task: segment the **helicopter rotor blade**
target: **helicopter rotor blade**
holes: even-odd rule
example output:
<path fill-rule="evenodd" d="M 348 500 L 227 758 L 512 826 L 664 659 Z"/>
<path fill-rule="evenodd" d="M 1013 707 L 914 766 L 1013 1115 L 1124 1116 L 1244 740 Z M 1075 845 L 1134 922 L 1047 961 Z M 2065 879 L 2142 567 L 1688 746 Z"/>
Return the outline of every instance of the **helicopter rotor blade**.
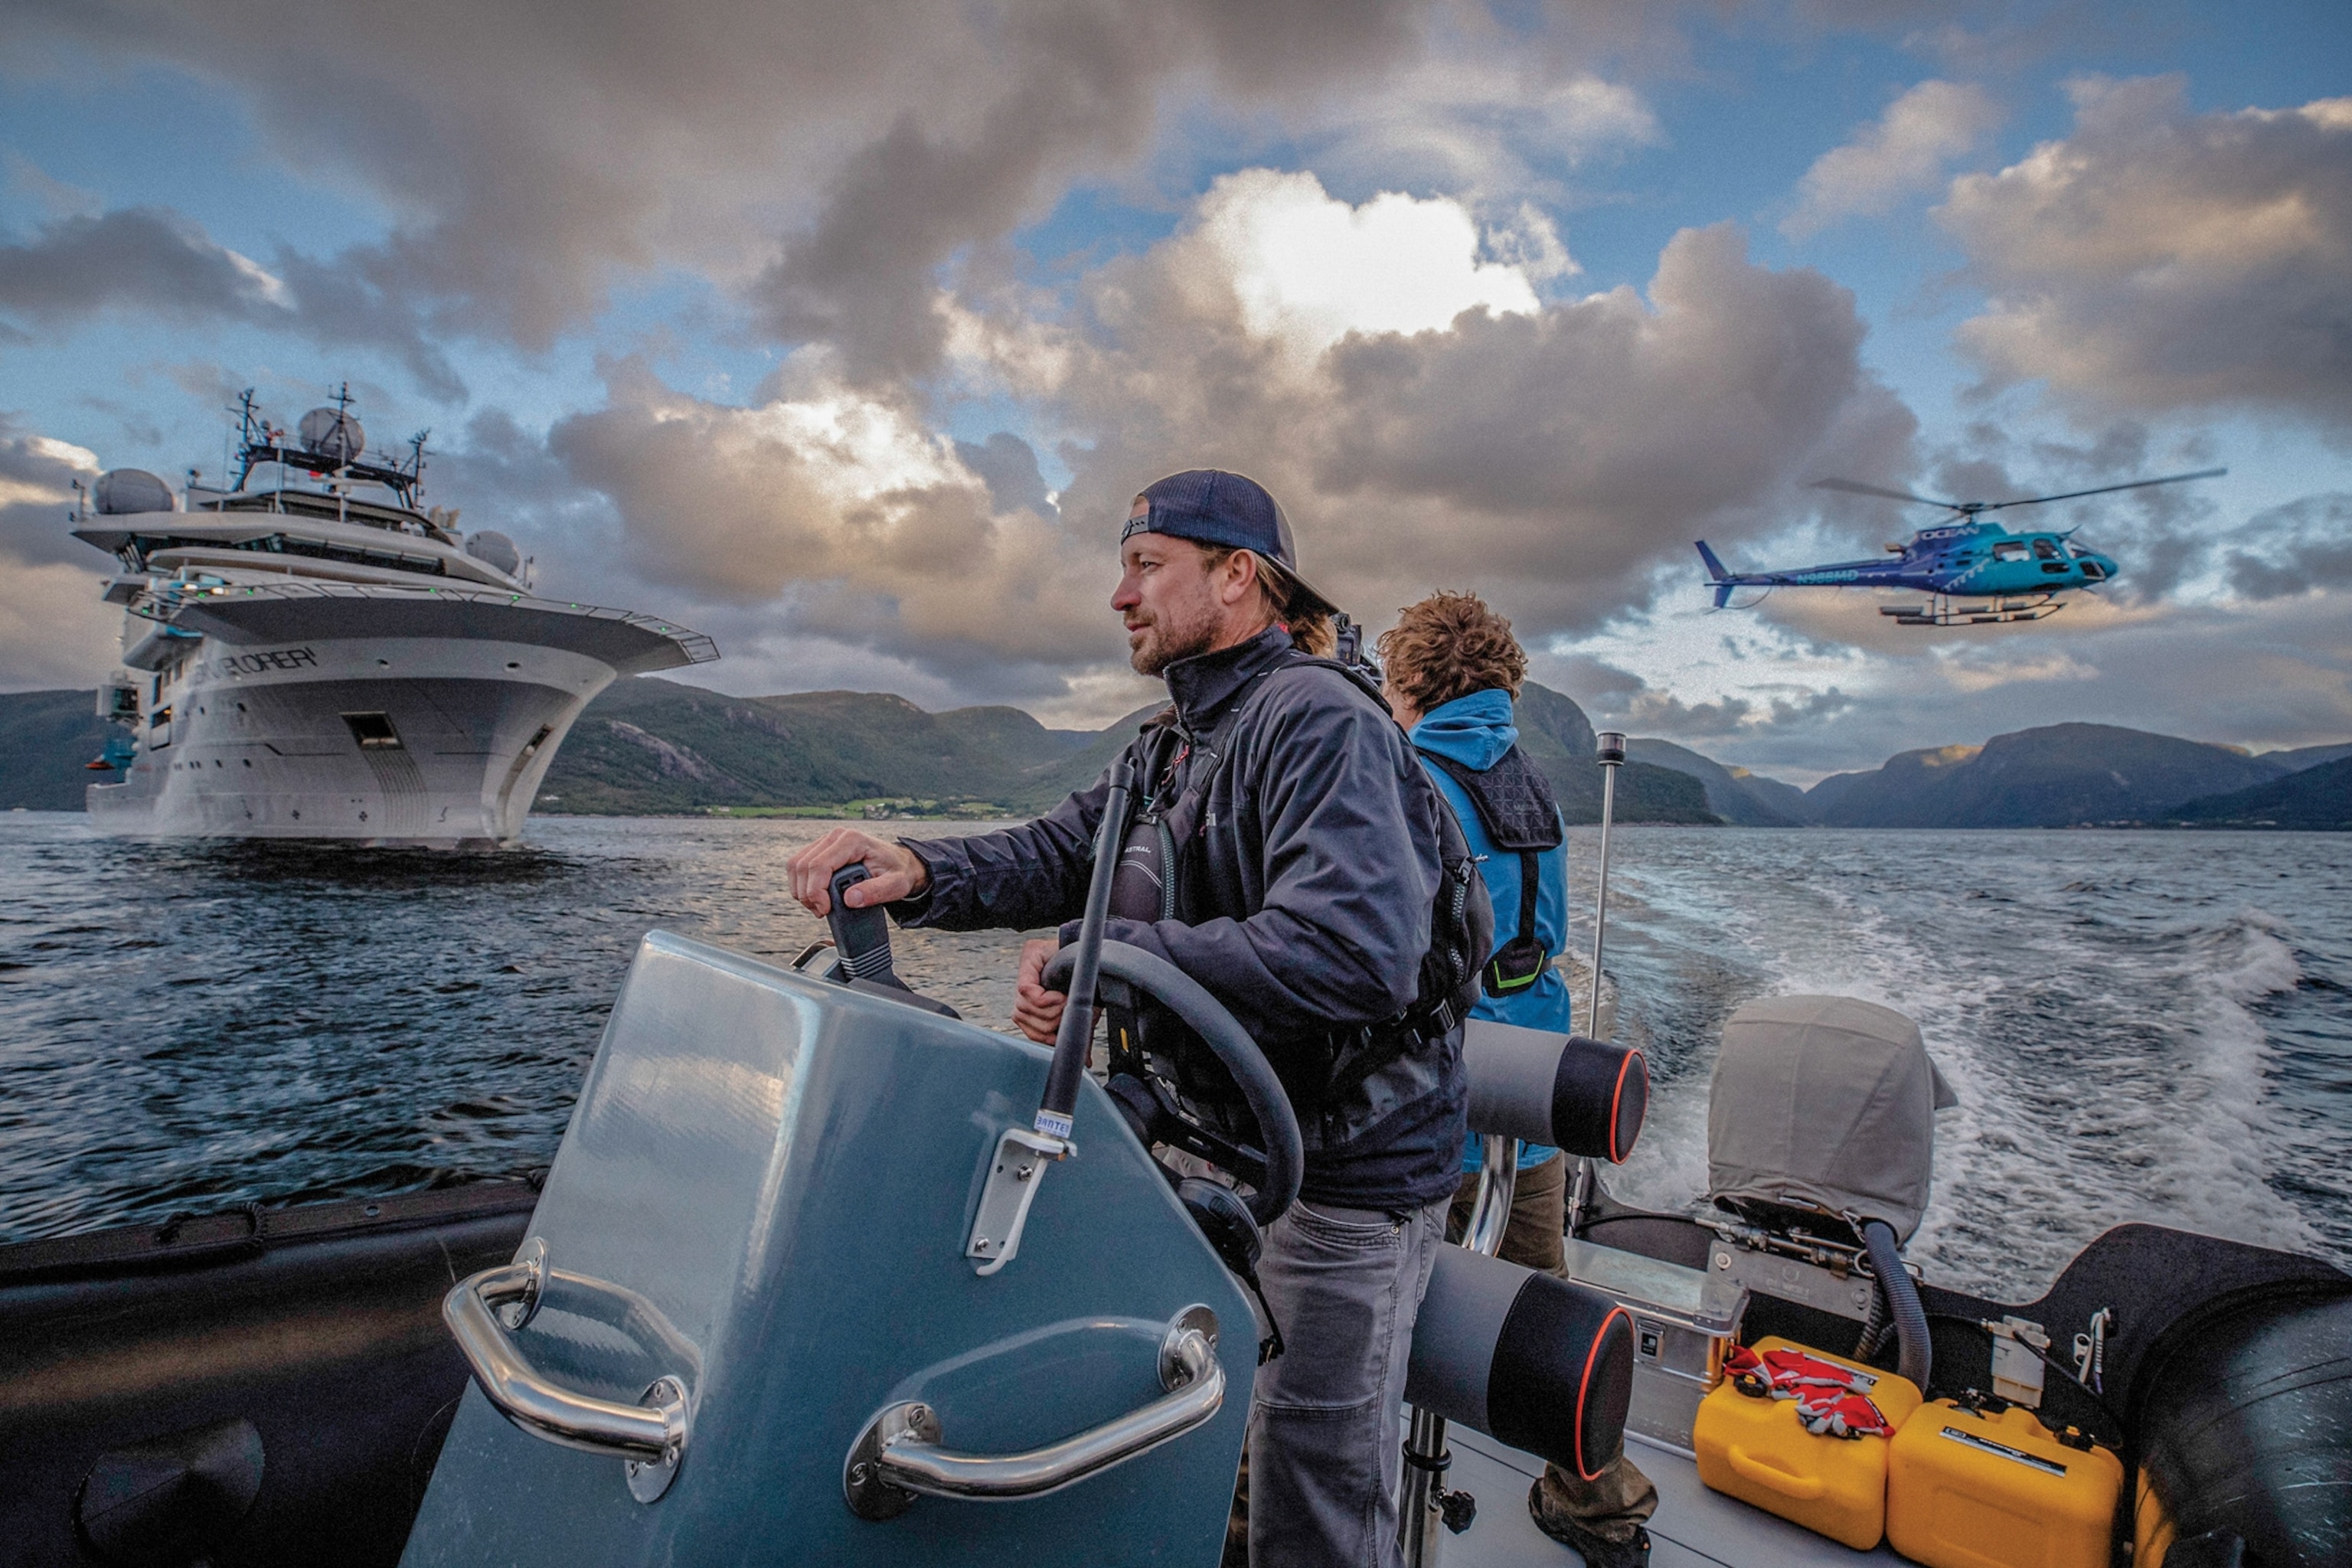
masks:
<path fill-rule="evenodd" d="M 1988 504 L 1977 509 L 1987 511 L 2024 505 L 2032 505 L 2147 487 L 2222 476 L 2228 472 L 2227 468 L 2216 468 L 2204 470 L 2151 479 L 2037 498 L 2029 498 Z"/>
<path fill-rule="evenodd" d="M 1812 482 L 1811 488 L 1865 495 L 1929 505 L 1954 510 L 1963 510 L 1958 504 L 1852 480 L 1828 479 Z"/>

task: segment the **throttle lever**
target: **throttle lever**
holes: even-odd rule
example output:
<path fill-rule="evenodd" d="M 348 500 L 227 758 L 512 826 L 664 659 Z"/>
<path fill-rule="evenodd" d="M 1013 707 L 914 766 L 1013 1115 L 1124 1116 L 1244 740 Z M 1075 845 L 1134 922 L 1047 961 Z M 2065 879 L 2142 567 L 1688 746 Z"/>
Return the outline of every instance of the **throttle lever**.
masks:
<path fill-rule="evenodd" d="M 843 900 L 846 889 L 868 879 L 869 873 L 864 864 L 854 862 L 835 872 L 830 883 L 827 919 L 843 971 L 846 976 L 905 989 L 904 983 L 895 974 L 890 942 L 888 916 L 880 905 L 852 909 Z"/>

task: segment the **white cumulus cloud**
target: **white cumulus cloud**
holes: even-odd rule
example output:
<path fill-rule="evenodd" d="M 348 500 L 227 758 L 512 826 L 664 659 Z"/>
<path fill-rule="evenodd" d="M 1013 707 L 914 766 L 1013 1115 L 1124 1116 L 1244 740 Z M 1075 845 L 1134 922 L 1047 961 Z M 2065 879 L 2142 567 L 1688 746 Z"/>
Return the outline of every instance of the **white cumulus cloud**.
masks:
<path fill-rule="evenodd" d="M 1853 140 L 1822 155 L 1799 181 L 1799 206 L 1780 224 L 1783 232 L 1796 237 L 1812 234 L 1847 216 L 1885 215 L 1906 196 L 1936 188 L 1950 163 L 1973 150 L 2002 120 L 2000 108 L 1980 86 L 1930 79 L 1911 88 L 1892 103 L 1879 121 L 1858 129 Z"/>
<path fill-rule="evenodd" d="M 1469 211 L 1456 201 L 1384 192 L 1359 207 L 1329 196 L 1313 173 L 1250 169 L 1219 178 L 1201 203 L 1197 239 L 1216 280 L 1238 300 L 1243 324 L 1255 336 L 1285 341 L 1311 355 L 1353 331 L 1409 333 L 1446 328 L 1465 310 L 1532 314 L 1539 303 L 1520 266 L 1480 259 L 1479 230 Z"/>
<path fill-rule="evenodd" d="M 1997 382 L 2039 380 L 2069 403 L 2091 412 L 2242 406 L 2299 413 L 2338 437 L 2352 433 L 2352 98 L 2320 100 L 2296 108 L 2198 114 L 2189 110 L 2180 77 L 2117 82 L 2093 79 L 2073 84 L 2077 121 L 2069 138 L 2042 143 L 2013 166 L 1958 180 L 1937 216 L 1969 253 L 1969 276 L 1990 293 L 1988 308 L 1959 328 L 1958 343 Z"/>

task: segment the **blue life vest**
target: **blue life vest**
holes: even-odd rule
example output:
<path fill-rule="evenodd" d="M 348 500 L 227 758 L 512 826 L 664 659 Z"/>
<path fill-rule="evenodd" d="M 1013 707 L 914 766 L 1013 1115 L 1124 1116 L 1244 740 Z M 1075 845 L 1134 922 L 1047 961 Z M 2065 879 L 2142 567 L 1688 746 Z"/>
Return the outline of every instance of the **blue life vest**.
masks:
<path fill-rule="evenodd" d="M 1514 748 L 1518 738 L 1508 692 L 1489 688 L 1432 710 L 1413 727 L 1410 737 L 1433 783 L 1452 809 L 1478 863 L 1493 905 L 1496 938 L 1507 946 L 1522 928 L 1523 865 L 1520 854 L 1497 844 L 1467 790 L 1444 763 L 1482 774 L 1495 768 Z M 1498 994 L 1495 986 L 1483 986 L 1471 1016 L 1564 1034 L 1571 1028 L 1571 995 L 1564 976 L 1546 960 L 1533 979 Z M 1567 852 L 1563 836 L 1552 847 L 1533 852 L 1536 890 L 1531 936 L 1548 956 L 1563 952 L 1567 937 Z M 1542 1163 L 1557 1152 L 1545 1145 L 1526 1145 L 1519 1159 L 1522 1170 Z M 1465 1147 L 1465 1171 L 1479 1168 L 1478 1144 L 1475 1134 Z"/>

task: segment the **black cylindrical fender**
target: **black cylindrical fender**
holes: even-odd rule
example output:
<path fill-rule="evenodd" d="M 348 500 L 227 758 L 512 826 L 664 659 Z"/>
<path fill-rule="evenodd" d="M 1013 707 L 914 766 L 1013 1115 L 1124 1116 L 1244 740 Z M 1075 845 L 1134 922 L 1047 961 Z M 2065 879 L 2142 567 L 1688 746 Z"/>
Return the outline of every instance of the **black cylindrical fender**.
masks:
<path fill-rule="evenodd" d="M 2178 1532 L 2168 1561 L 2237 1562 L 2284 1568 L 2312 1568 L 2352 1561 L 2352 1293 L 2322 1297 L 2290 1291 L 2243 1301 L 2172 1332 L 2167 1352 L 2141 1372 L 2142 1401 L 2137 1426 L 2143 1476 Z"/>
<path fill-rule="evenodd" d="M 1415 1324 L 1406 1388 L 1408 1402 L 1573 1470 L 1586 1479 L 1594 1479 L 1621 1454 L 1633 1373 L 1634 1337 L 1631 1315 L 1606 1296 L 1543 1273 L 1452 1246 L 1442 1247 Z"/>
<path fill-rule="evenodd" d="M 1569 1153 L 1622 1163 L 1632 1152 L 1646 1113 L 1649 1082 L 1644 1055 L 1634 1047 L 1475 1018 L 1465 1025 L 1464 1049 L 1469 1092 L 1469 1126 L 1474 1131 L 1497 1133 L 1565 1149 Z"/>

